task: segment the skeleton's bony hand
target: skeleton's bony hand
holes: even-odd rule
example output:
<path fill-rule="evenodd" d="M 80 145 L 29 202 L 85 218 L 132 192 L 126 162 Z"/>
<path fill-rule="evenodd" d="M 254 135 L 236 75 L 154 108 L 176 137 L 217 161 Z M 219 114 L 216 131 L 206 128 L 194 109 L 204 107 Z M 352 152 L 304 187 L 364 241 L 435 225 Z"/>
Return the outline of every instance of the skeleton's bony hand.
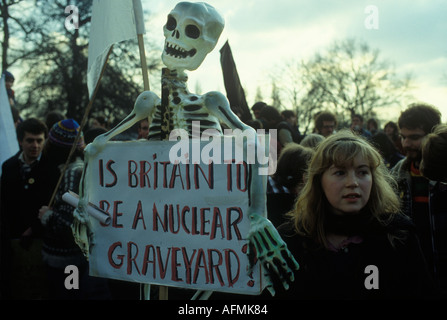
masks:
<path fill-rule="evenodd" d="M 250 268 L 249 272 L 251 272 L 257 258 L 263 266 L 267 282 L 267 288 L 273 297 L 275 294 L 274 286 L 281 284 L 287 291 L 290 283 L 294 281 L 294 271 L 299 269 L 299 265 L 290 252 L 282 239 L 276 229 L 269 220 L 262 216 L 257 214 L 250 214 L 251 223 L 250 230 L 248 237 L 249 241 L 249 250 L 248 254 L 250 261 Z"/>

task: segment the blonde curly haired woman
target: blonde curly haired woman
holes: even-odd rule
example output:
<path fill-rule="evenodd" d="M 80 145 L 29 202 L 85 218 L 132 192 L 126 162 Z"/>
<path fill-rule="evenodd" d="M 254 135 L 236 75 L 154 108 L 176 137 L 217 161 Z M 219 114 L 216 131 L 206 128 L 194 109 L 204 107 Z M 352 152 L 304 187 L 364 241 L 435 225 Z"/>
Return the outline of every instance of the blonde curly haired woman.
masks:
<path fill-rule="evenodd" d="M 325 139 L 319 144 L 308 168 L 306 181 L 294 208 L 290 214 L 291 220 L 278 228 L 281 235 L 300 266 L 299 270 L 295 272 L 295 281 L 290 284 L 289 290 L 278 293 L 278 297 L 293 299 L 357 299 L 380 298 L 426 297 L 433 296 L 433 283 L 430 277 L 411 221 L 401 213 L 399 199 L 395 193 L 394 182 L 376 149 L 363 138 L 355 135 L 348 130 L 343 130 Z"/>

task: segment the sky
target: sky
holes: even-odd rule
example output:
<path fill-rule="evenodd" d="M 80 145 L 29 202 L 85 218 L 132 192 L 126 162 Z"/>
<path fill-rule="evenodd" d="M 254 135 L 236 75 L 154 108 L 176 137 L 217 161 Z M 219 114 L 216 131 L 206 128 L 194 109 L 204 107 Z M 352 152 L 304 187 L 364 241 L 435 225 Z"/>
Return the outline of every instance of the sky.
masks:
<path fill-rule="evenodd" d="M 197 70 L 187 72 L 189 77 L 188 86 L 192 93 L 198 85 L 202 94 L 211 91 L 219 91 L 225 93 L 221 68 L 219 50 L 227 40 L 230 45 L 241 82 L 244 88 L 249 107 L 254 103 L 257 88 L 261 88 L 263 97 L 269 103 L 271 87 L 270 75 L 287 62 L 305 60 L 324 50 L 335 41 L 351 38 L 367 43 L 371 48 L 379 50 L 381 59 L 388 60 L 400 76 L 411 72 L 413 79 L 412 100 L 403 102 L 400 108 L 389 110 L 386 116 L 395 120 L 409 102 L 423 101 L 434 105 L 442 112 L 443 122 L 447 122 L 447 0 L 416 0 L 412 1 L 394 0 L 322 0 L 243 0 L 208 0 L 207 3 L 215 7 L 225 19 L 225 27 L 215 48 Z M 179 1 L 169 0 L 141 0 L 143 7 L 148 13 L 145 17 L 146 37 L 153 39 L 162 48 L 164 40 L 162 29 L 168 14 Z M 158 87 L 159 78 L 150 76 L 151 87 Z"/>

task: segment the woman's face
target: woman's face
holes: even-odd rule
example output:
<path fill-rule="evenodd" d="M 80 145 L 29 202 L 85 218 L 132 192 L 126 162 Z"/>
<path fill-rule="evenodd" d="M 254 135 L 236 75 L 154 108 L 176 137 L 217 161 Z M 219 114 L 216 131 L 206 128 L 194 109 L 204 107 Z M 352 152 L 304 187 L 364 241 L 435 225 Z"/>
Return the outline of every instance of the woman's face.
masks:
<path fill-rule="evenodd" d="M 372 185 L 372 176 L 370 167 L 368 162 L 360 156 L 355 157 L 353 163 L 340 167 L 337 167 L 333 165 L 324 172 L 322 178 L 322 188 L 335 214 L 356 214 L 365 206 L 369 199 Z"/>

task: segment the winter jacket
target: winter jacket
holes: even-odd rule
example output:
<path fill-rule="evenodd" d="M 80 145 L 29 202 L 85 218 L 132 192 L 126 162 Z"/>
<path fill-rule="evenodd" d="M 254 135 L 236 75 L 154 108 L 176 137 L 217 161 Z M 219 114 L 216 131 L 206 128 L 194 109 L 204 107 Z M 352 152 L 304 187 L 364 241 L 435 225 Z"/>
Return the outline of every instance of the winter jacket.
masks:
<path fill-rule="evenodd" d="M 428 210 L 427 214 L 414 212 L 412 192 L 412 181 L 410 173 L 410 161 L 404 158 L 391 170 L 396 179 L 398 184 L 398 193 L 401 199 L 403 208 L 403 212 L 415 221 L 422 247 L 430 270 L 436 283 L 444 294 L 447 294 L 447 186 L 443 183 L 432 181 L 428 182 Z"/>
<path fill-rule="evenodd" d="M 350 237 L 342 249 L 337 251 L 328 249 L 309 238 L 296 233 L 291 223 L 284 224 L 278 228 L 281 235 L 291 253 L 300 265 L 299 270 L 295 271 L 295 280 L 291 284 L 289 290 L 278 289 L 277 298 L 282 299 L 393 299 L 416 298 L 429 298 L 436 297 L 436 292 L 424 258 L 420 248 L 418 239 L 413 230 L 409 219 L 397 219 L 387 228 L 371 228 L 371 231 L 364 231 Z M 407 230 L 407 237 L 405 241 L 395 241 L 395 246 L 391 246 L 387 231 L 394 229 Z"/>
<path fill-rule="evenodd" d="M 44 229 L 43 246 L 42 250 L 43 260 L 50 266 L 56 268 L 64 268 L 68 265 L 80 265 L 86 261 L 79 247 L 75 242 L 71 227 L 73 220 L 73 216 L 74 208 L 63 200 L 62 196 L 65 192 L 72 191 L 78 194 L 84 163 L 79 157 L 75 161 L 69 164 L 56 194 L 53 208 L 45 213 L 41 219 Z"/>
<path fill-rule="evenodd" d="M 20 158 L 21 150 L 18 153 L 4 162 L 2 166 L 1 189 L 1 213 L 2 235 L 4 238 L 15 239 L 20 238 L 23 232 L 30 227 L 33 229 L 33 237 L 41 237 L 41 225 L 38 216 L 40 207 L 48 204 L 55 185 L 52 172 L 49 167 L 46 160 L 43 158 L 33 164 L 29 172 L 23 172 Z"/>

